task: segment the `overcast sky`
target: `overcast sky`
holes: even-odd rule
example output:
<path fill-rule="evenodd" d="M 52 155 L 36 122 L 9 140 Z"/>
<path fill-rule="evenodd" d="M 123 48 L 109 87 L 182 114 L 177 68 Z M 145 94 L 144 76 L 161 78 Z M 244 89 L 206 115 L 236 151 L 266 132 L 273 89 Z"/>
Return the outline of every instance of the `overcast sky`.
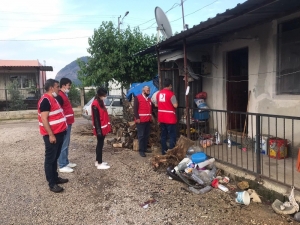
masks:
<path fill-rule="evenodd" d="M 0 17 L 0 59 L 9 60 L 34 60 L 38 59 L 41 63 L 53 67 L 54 72 L 47 72 L 47 78 L 54 78 L 58 71 L 71 62 L 79 57 L 88 55 L 87 51 L 88 45 L 88 37 L 92 36 L 95 28 L 96 30 L 103 21 L 113 21 L 117 26 L 118 20 L 118 16 L 124 16 L 125 12 L 129 10 L 129 14 L 124 18 L 121 28 L 132 27 L 139 26 L 142 31 L 150 35 L 156 33 L 156 22 L 154 18 L 154 10 L 156 6 L 160 6 L 164 12 L 169 11 L 167 15 L 172 27 L 173 33 L 182 31 L 183 27 L 181 1 L 179 0 L 153 0 L 149 1 L 137 0 L 91 0 L 87 1 L 71 0 L 1 0 Z M 218 13 L 222 13 L 227 9 L 235 7 L 237 4 L 245 2 L 245 0 L 184 0 L 184 6 L 185 22 L 190 28 L 209 18 L 213 17 Z"/>

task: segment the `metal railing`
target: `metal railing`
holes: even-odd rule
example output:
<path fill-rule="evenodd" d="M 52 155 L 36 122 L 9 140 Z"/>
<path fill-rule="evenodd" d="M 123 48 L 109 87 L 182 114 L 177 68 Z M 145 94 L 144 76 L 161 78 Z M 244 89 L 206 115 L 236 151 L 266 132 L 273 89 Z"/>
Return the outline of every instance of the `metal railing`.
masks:
<path fill-rule="evenodd" d="M 300 117 L 296 117 L 253 113 L 237 112 L 222 110 L 201 110 L 193 107 L 190 111 L 190 138 L 198 142 L 203 148 L 205 153 L 210 156 L 215 158 L 221 162 L 234 166 L 253 173 L 259 177 L 266 178 L 288 186 L 294 186 L 300 190 L 300 173 L 297 168 L 298 149 L 300 145 Z M 186 116 L 184 108 L 177 109 L 178 121 L 178 134 L 187 136 L 186 127 Z"/>

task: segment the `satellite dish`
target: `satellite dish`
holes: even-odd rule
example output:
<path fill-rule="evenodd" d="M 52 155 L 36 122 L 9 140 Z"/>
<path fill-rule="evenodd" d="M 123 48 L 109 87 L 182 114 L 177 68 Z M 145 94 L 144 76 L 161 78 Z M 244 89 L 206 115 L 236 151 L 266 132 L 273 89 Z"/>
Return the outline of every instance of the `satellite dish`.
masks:
<path fill-rule="evenodd" d="M 155 10 L 155 16 L 158 27 L 162 34 L 165 38 L 170 38 L 172 35 L 172 29 L 169 21 L 166 15 L 160 7 L 156 7 Z"/>

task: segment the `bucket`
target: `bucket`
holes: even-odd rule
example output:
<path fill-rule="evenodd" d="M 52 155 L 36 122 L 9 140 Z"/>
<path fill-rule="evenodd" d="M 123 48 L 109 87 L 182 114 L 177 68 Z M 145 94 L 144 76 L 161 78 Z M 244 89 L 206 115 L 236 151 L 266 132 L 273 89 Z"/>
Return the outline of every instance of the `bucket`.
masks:
<path fill-rule="evenodd" d="M 205 161 L 207 157 L 205 153 L 201 152 L 197 152 L 199 153 L 195 153 L 191 155 L 191 158 L 192 162 L 197 163 L 199 163 Z"/>
<path fill-rule="evenodd" d="M 248 192 L 244 191 L 242 192 L 236 192 L 237 197 L 236 197 L 235 201 L 238 203 L 246 205 L 249 205 L 250 203 L 250 197 Z"/>

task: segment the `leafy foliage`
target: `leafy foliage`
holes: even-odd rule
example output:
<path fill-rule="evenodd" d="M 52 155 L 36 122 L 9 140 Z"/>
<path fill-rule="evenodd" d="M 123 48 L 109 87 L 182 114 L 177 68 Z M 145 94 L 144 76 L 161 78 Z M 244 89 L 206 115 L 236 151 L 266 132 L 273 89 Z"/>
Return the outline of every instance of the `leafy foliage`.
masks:
<path fill-rule="evenodd" d="M 9 110 L 14 111 L 27 109 L 27 103 L 26 105 L 23 99 L 24 98 L 19 90 L 18 86 L 18 82 L 15 80 L 9 84 L 8 87 L 8 92 L 10 96 Z"/>
<path fill-rule="evenodd" d="M 78 88 L 74 85 L 72 85 L 69 94 L 68 92 L 68 97 L 70 101 L 72 106 L 75 107 L 79 106 L 81 102 L 80 95 L 80 90 L 78 90 Z"/>
<path fill-rule="evenodd" d="M 87 63 L 78 60 L 78 62 L 80 69 L 78 73 L 78 77 L 82 82 L 84 86 L 92 85 L 101 86 L 109 81 L 114 80 L 118 82 L 122 82 L 126 86 L 133 82 L 142 82 L 150 79 L 156 75 L 157 71 L 157 67 L 156 58 L 148 55 L 144 56 L 136 56 L 135 54 L 143 49 L 155 44 L 155 37 L 153 36 L 144 35 L 138 28 L 130 29 L 130 27 L 120 33 L 111 21 L 109 22 L 103 22 L 99 28 L 94 30 L 94 35 L 89 40 L 89 47 L 87 51 L 90 55 Z"/>
<path fill-rule="evenodd" d="M 85 97 L 84 95 L 85 99 L 85 104 L 96 95 L 96 89 L 89 89 L 89 91 L 85 93 Z"/>

